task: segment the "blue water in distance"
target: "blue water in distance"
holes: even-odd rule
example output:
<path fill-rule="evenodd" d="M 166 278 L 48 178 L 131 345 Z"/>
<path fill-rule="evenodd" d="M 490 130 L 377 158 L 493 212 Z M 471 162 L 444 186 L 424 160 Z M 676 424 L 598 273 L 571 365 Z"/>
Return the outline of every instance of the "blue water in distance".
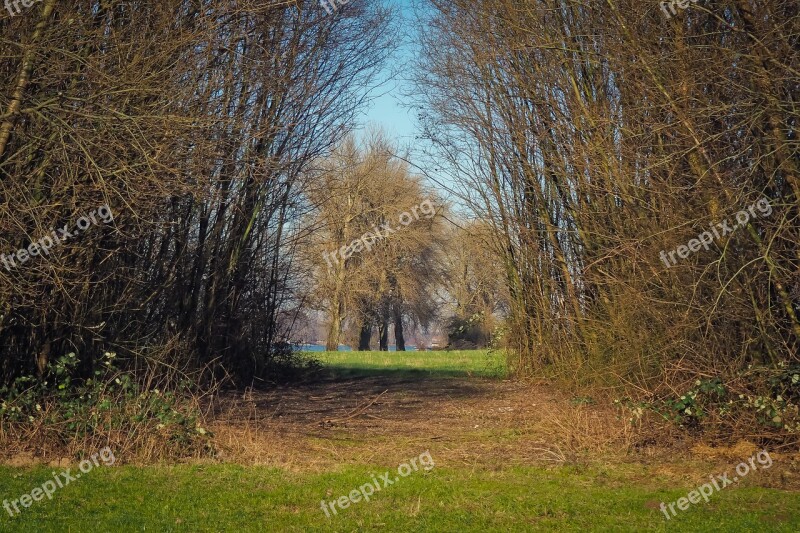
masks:
<path fill-rule="evenodd" d="M 300 351 L 317 352 L 322 352 L 326 350 L 324 345 L 301 344 L 299 345 L 294 345 L 296 350 Z M 353 351 L 352 347 L 345 345 L 339 345 L 338 351 Z M 412 346 L 406 345 L 406 351 L 417 351 L 416 346 Z M 396 346 L 390 344 L 389 351 L 396 351 Z"/>

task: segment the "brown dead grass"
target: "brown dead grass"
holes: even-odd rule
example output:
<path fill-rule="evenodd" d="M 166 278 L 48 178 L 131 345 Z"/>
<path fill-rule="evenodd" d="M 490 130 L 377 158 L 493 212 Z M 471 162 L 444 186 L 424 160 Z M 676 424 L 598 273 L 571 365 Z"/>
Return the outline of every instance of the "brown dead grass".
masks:
<path fill-rule="evenodd" d="M 645 479 L 655 476 L 686 480 L 712 472 L 721 472 L 760 451 L 754 443 L 741 441 L 729 446 L 705 443 L 691 438 L 668 425 L 635 425 L 608 401 L 577 402 L 566 392 L 550 384 L 470 378 L 411 378 L 388 376 L 337 379 L 265 391 L 225 392 L 206 401 L 205 427 L 213 433 L 212 442 L 216 453 L 213 459 L 186 459 L 193 462 L 208 461 L 271 466 L 294 472 L 326 472 L 345 465 L 400 463 L 428 449 L 439 463 L 455 467 L 499 469 L 514 465 L 591 464 L 616 464 Z M 800 488 L 800 454 L 790 450 L 770 451 L 776 465 L 770 476 L 755 476 L 747 481 L 784 488 Z M 25 467 L 43 460 L 20 454 L 6 463 Z"/>
<path fill-rule="evenodd" d="M 632 428 L 610 408 L 571 404 L 568 397 L 546 384 L 533 385 L 521 382 L 472 379 L 408 379 L 385 377 L 371 377 L 320 383 L 307 387 L 287 387 L 267 393 L 249 392 L 244 395 L 227 395 L 216 401 L 211 429 L 223 460 L 276 466 L 300 470 L 324 470 L 337 465 L 386 460 L 402 460 L 425 449 L 433 449 L 449 463 L 477 466 L 579 462 L 599 453 L 623 455 L 630 449 Z"/>
<path fill-rule="evenodd" d="M 608 401 L 588 404 L 574 401 L 563 391 L 547 383 L 447 378 L 401 378 L 386 376 L 323 382 L 301 387 L 285 387 L 273 391 L 227 394 L 215 400 L 208 425 L 214 434 L 219 460 L 248 464 L 262 464 L 300 472 L 324 472 L 344 465 L 399 463 L 427 449 L 443 464 L 455 467 L 499 469 L 514 465 L 587 464 L 627 464 L 645 479 L 655 475 L 676 479 L 692 479 L 700 473 L 723 471 L 759 451 L 754 444 L 744 441 L 731 446 L 713 447 L 661 426 L 636 427 Z M 750 482 L 800 489 L 800 455 L 774 454 L 777 476 L 754 476 Z"/>

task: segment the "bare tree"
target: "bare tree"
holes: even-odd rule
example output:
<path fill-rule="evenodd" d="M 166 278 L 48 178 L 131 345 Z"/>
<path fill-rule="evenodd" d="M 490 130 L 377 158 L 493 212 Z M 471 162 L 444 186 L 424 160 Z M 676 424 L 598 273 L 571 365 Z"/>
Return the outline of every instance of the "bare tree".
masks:
<path fill-rule="evenodd" d="M 113 224 L 101 225 L 17 268 L 0 270 L 0 345 L 4 378 L 46 366 L 49 355 L 77 351 L 88 374 L 99 351 L 111 347 L 127 355 L 158 355 L 188 366 L 220 361 L 244 380 L 264 372 L 274 342 L 284 335 L 301 303 L 303 281 L 294 261 L 308 165 L 335 145 L 352 126 L 364 94 L 391 48 L 390 11 L 361 0 L 354 0 L 331 15 L 311 0 L 184 1 L 148 2 L 132 1 L 54 2 L 48 0 L 22 16 L 0 20 L 0 71 L 7 84 L 0 94 L 0 253 L 13 253 L 98 207 L 108 205 L 115 216 Z"/>
<path fill-rule="evenodd" d="M 656 3 L 620 0 L 591 3 L 572 1 L 430 0 L 422 14 L 431 29 L 424 34 L 417 86 L 433 155 L 461 186 L 455 191 L 477 214 L 495 227 L 494 249 L 502 258 L 511 301 L 511 318 L 517 369 L 532 371 L 544 364 L 599 367 L 601 376 L 647 386 L 678 358 L 708 372 L 744 367 L 749 361 L 797 360 L 800 344 L 799 300 L 788 290 L 799 263 L 797 106 L 800 57 L 797 46 L 798 7 L 795 1 L 757 0 L 694 5 L 667 21 Z M 762 199 L 775 209 L 771 216 L 753 217 L 739 229 L 679 262 L 664 263 L 660 253 L 692 242 L 700 233 Z"/>
<path fill-rule="evenodd" d="M 411 176 L 406 164 L 392 156 L 393 150 L 381 133 L 375 133 L 361 151 L 351 138 L 335 152 L 334 157 L 321 163 L 320 189 L 309 195 L 315 209 L 308 223 L 315 231 L 307 254 L 309 263 L 317 263 L 315 292 L 318 296 L 318 305 L 327 311 L 329 322 L 327 350 L 336 350 L 342 340 L 348 321 L 357 331 L 359 349 L 369 349 L 373 331 L 377 330 L 380 348 L 388 349 L 389 330 L 393 326 L 398 350 L 405 349 L 404 324 L 427 326 L 436 315 L 435 285 L 441 281 L 440 254 L 442 242 L 442 220 L 436 212 L 437 198 L 422 186 L 418 178 Z"/>

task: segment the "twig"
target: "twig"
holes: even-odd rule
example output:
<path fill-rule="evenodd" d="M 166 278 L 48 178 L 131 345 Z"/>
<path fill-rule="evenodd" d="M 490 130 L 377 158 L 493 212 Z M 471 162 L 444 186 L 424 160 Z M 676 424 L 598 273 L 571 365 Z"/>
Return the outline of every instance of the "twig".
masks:
<path fill-rule="evenodd" d="M 367 404 L 365 406 L 357 408 L 353 411 L 346 417 L 342 418 L 327 420 L 322 425 L 329 425 L 337 422 L 341 422 L 349 420 L 359 415 L 371 406 L 387 392 L 388 392 L 388 388 Z"/>

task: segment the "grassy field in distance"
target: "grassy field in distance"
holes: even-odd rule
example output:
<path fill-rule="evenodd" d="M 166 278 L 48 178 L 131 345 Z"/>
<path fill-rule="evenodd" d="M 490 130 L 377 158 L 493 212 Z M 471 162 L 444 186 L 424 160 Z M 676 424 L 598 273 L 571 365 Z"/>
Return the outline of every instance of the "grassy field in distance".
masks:
<path fill-rule="evenodd" d="M 506 376 L 505 354 L 500 351 L 476 350 L 456 350 L 448 351 L 381 352 L 377 351 L 358 352 L 354 351 L 326 352 L 308 352 L 314 357 L 341 376 L 377 373 L 398 373 L 412 375 L 424 375 L 446 377 L 478 377 L 497 378 Z"/>

